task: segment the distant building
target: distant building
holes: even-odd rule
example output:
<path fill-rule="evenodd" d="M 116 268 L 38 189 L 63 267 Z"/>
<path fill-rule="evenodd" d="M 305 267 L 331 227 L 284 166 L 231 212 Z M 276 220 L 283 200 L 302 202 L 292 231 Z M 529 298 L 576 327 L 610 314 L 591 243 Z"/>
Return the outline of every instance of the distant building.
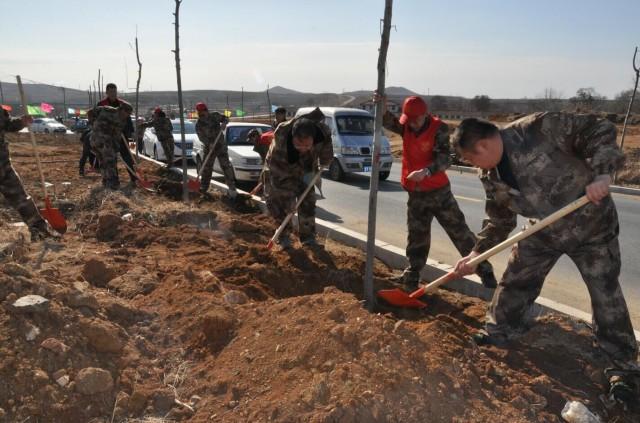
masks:
<path fill-rule="evenodd" d="M 388 111 L 395 115 L 399 115 L 401 111 L 401 106 L 397 103 L 391 100 L 387 100 L 387 111 Z M 369 112 L 374 115 L 375 111 L 375 103 L 371 100 L 367 100 L 367 101 L 360 103 L 360 108 Z"/>

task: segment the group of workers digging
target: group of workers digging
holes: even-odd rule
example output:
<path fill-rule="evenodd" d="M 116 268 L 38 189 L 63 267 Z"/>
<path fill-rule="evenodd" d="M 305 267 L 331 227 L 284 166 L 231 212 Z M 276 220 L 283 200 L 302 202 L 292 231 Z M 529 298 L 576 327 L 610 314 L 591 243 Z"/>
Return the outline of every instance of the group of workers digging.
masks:
<path fill-rule="evenodd" d="M 409 292 L 416 289 L 429 252 L 431 224 L 434 216 L 443 227 L 462 256 L 454 268 L 458 277 L 477 272 L 486 288 L 496 288 L 487 313 L 486 328 L 472 336 L 476 344 L 506 346 L 530 327 L 528 312 L 541 290 L 547 274 L 563 254 L 568 255 L 579 269 L 591 295 L 595 341 L 603 355 L 612 394 L 619 400 L 634 401 L 638 394 L 638 349 L 627 306 L 618 281 L 621 265 L 616 208 L 609 192 L 612 174 L 621 168 L 625 157 L 616 142 L 616 128 L 612 123 L 588 114 L 558 113 L 538 113 L 527 116 L 500 129 L 490 122 L 474 118 L 464 119 L 450 137 L 448 125 L 428 112 L 428 106 L 421 97 L 409 97 L 404 102 L 401 116 L 394 129 L 402 135 L 403 145 L 401 184 L 408 193 L 407 221 L 408 233 L 406 253 L 409 264 L 399 279 Z M 320 109 L 285 122 L 286 114 L 276 113 L 275 131 L 271 134 L 251 133 L 249 137 L 265 162 L 261 179 L 268 210 L 277 222 L 283 220 L 318 172 L 329 166 L 333 158 L 331 134 Z M 119 151 L 126 161 L 132 158 L 122 136 L 130 122 L 131 106 L 116 97 L 115 85 L 108 84 L 108 97 L 92 110 L 90 143 L 99 162 L 105 188 L 118 189 L 116 156 Z M 10 162 L 3 132 L 20 130 L 31 118 L 11 119 L 4 109 L 0 117 L 0 190 L 29 226 L 34 236 L 48 236 L 53 232 L 24 189 Z M 486 218 L 477 236 L 470 230 L 454 197 L 445 171 L 451 164 L 452 148 L 463 160 L 481 169 L 480 178 L 486 192 Z M 518 242 L 512 250 L 506 270 L 498 284 L 488 261 L 476 267 L 467 264 L 475 257 L 505 239 L 516 226 L 517 215 L 538 221 L 585 194 L 590 203 L 542 230 Z M 222 130 L 225 117 L 217 112 L 210 112 L 204 103 L 197 103 L 197 135 L 205 147 L 204 156 L 211 156 L 203 166 L 200 191 L 207 193 L 214 160 L 219 159 L 232 198 L 236 195 L 235 183 Z M 298 210 L 298 235 L 302 246 L 317 246 L 315 226 L 315 194 L 303 198 Z M 143 124 L 155 127 L 170 166 L 173 160 L 173 142 L 171 123 L 158 107 L 152 121 Z M 277 241 L 283 249 L 290 248 L 292 243 L 289 229 Z M 267 134 L 268 142 L 259 142 Z"/>

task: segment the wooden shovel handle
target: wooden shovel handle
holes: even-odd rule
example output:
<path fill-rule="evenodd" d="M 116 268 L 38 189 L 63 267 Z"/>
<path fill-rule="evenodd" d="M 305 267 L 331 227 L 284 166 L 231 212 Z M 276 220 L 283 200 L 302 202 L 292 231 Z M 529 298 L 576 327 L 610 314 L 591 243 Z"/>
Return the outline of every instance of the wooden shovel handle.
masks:
<path fill-rule="evenodd" d="M 39 153 L 37 149 L 37 145 L 34 133 L 29 126 L 29 133 L 31 141 L 35 155 L 38 169 L 44 193 L 45 200 L 48 198 L 47 190 L 44 176 L 41 164 Z M 26 98 L 21 80 L 21 78 L 18 74 L 16 77 L 19 91 L 23 108 L 24 116 L 28 115 L 28 111 Z"/>
<path fill-rule="evenodd" d="M 516 234 L 504 241 L 481 254 L 468 262 L 468 265 L 474 266 L 501 252 L 518 242 L 545 228 L 563 217 L 590 202 L 590 200 L 585 195 L 553 213 L 530 227 Z M 417 291 L 422 291 L 419 296 L 421 296 L 425 293 L 433 291 L 441 285 L 448 282 L 456 277 L 455 272 L 450 272 L 445 275 L 430 283 Z"/>
<path fill-rule="evenodd" d="M 322 174 L 322 170 L 318 170 L 306 188 L 304 192 L 300 195 L 296 204 L 293 210 L 288 214 L 271 239 L 268 245 L 272 245 L 280 236 L 282 232 L 291 219 L 298 209 L 302 202 L 306 197 L 314 186 L 316 182 Z"/>

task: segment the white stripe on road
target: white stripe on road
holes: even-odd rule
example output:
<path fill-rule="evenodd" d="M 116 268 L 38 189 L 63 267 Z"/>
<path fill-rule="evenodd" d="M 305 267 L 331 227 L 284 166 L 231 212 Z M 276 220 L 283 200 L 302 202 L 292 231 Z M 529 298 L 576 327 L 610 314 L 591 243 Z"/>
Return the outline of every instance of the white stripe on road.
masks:
<path fill-rule="evenodd" d="M 470 201 L 475 202 L 484 202 L 484 200 L 473 198 L 456 195 L 453 196 L 457 199 Z"/>

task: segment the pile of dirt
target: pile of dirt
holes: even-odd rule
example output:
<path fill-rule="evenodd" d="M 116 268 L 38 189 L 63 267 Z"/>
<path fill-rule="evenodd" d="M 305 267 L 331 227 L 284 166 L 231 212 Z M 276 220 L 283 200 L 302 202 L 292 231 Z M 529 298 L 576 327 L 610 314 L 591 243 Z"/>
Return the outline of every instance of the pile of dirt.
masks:
<path fill-rule="evenodd" d="M 474 346 L 468 336 L 480 327 L 486 305 L 481 301 L 443 290 L 427 300 L 429 307 L 423 311 L 380 309 L 375 314 L 364 310 L 360 296 L 364 262 L 363 253 L 328 240 L 326 249 L 298 249 L 288 252 L 266 250 L 265 245 L 275 229 L 271 220 L 254 210 L 238 210 L 218 197 L 184 204 L 138 189 L 110 193 L 97 188 L 98 178 L 78 178 L 74 169 L 63 169 L 51 179 L 71 181 L 67 198 L 74 206 L 68 213 L 70 229 L 58 249 L 26 241 L 22 254 L 0 256 L 0 395 L 0 421 L 97 422 L 168 421 L 208 422 L 212 421 L 413 422 L 556 422 L 566 400 L 578 400 L 611 422 L 638 421 L 640 414 L 623 411 L 603 399 L 602 358 L 592 346 L 588 326 L 551 315 L 508 349 Z M 376 262 L 376 289 L 388 286 L 392 270 Z M 78 153 L 78 145 L 61 143 L 45 147 L 68 157 Z M 17 166 L 30 190 L 35 187 L 35 168 Z M 27 151 L 24 142 L 12 145 L 13 151 Z"/>

